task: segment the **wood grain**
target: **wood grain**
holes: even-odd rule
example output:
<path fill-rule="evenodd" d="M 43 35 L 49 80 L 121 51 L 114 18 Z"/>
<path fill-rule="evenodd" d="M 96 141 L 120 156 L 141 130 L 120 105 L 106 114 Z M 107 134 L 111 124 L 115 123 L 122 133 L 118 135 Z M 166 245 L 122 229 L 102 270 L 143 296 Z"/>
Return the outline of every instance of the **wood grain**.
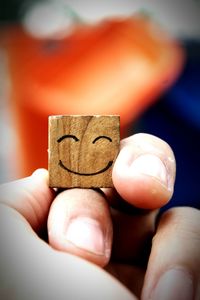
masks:
<path fill-rule="evenodd" d="M 49 183 L 50 187 L 70 188 L 77 187 L 86 188 L 109 187 L 113 187 L 112 178 L 112 168 L 119 151 L 120 135 L 120 120 L 119 116 L 112 115 L 108 116 L 95 115 L 93 116 L 84 116 L 74 115 L 64 116 L 49 116 L 49 123 Z"/>

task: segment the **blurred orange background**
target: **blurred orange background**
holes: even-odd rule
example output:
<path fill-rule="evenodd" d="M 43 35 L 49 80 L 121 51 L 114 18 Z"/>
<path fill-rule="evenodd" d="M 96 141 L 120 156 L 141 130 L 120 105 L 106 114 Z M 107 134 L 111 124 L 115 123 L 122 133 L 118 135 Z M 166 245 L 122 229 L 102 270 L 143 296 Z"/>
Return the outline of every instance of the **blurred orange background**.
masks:
<path fill-rule="evenodd" d="M 173 83 L 181 72 L 184 62 L 184 52 L 181 46 L 154 21 L 146 16 L 136 14 L 131 17 L 110 17 L 94 23 L 75 23 L 70 32 L 59 39 L 55 35 L 41 38 L 34 36 L 27 32 L 21 24 L 6 26 L 2 31 L 1 43 L 8 59 L 8 70 L 10 81 L 10 106 L 12 113 L 12 120 L 17 136 L 16 149 L 13 149 L 13 157 L 17 160 L 16 177 L 29 176 L 37 167 L 47 167 L 48 130 L 47 125 L 48 115 L 61 114 L 119 114 L 121 118 L 121 137 L 126 136 L 129 127 L 151 103 Z"/>

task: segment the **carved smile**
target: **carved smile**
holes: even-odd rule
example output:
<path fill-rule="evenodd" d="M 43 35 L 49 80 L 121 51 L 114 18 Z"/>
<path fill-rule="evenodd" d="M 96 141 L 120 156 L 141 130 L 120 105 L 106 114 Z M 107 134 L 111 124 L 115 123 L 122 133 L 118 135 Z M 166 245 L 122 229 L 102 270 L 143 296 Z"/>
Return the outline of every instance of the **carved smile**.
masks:
<path fill-rule="evenodd" d="M 60 167 L 61 167 L 71 173 L 76 174 L 74 175 L 88 176 L 92 176 L 100 174 L 106 171 L 112 166 L 113 162 L 114 161 L 109 161 L 106 167 L 96 172 L 90 173 L 82 173 L 74 171 L 69 169 L 63 164 L 61 160 L 59 160 L 59 163 Z"/>

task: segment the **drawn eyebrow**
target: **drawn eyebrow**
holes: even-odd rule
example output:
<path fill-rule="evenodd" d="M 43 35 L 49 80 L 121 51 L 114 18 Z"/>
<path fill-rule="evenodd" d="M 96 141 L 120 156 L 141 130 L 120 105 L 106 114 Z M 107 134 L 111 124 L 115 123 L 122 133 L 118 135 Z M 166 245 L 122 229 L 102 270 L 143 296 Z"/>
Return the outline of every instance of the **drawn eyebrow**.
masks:
<path fill-rule="evenodd" d="M 94 139 L 92 143 L 94 144 L 96 141 L 102 138 L 109 140 L 111 143 L 112 141 L 112 139 L 110 137 L 106 136 L 98 136 L 98 137 Z"/>
<path fill-rule="evenodd" d="M 80 140 L 74 135 L 65 135 L 61 136 L 60 138 L 58 138 L 57 142 L 59 143 L 63 140 L 67 138 L 71 138 L 75 140 L 76 142 Z"/>

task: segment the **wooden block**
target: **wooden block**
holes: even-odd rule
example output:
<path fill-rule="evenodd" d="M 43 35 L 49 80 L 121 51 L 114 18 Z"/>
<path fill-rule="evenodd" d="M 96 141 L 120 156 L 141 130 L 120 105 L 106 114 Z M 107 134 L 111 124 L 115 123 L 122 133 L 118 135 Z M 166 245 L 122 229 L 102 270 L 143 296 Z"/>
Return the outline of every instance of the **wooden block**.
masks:
<path fill-rule="evenodd" d="M 98 115 L 90 116 L 68 115 L 70 116 L 49 116 L 49 184 L 51 187 L 70 188 L 77 187 L 86 188 L 109 187 L 113 187 L 112 178 L 112 168 L 119 151 L 120 135 L 119 130 L 120 124 L 120 120 L 119 116 L 102 116 Z"/>

